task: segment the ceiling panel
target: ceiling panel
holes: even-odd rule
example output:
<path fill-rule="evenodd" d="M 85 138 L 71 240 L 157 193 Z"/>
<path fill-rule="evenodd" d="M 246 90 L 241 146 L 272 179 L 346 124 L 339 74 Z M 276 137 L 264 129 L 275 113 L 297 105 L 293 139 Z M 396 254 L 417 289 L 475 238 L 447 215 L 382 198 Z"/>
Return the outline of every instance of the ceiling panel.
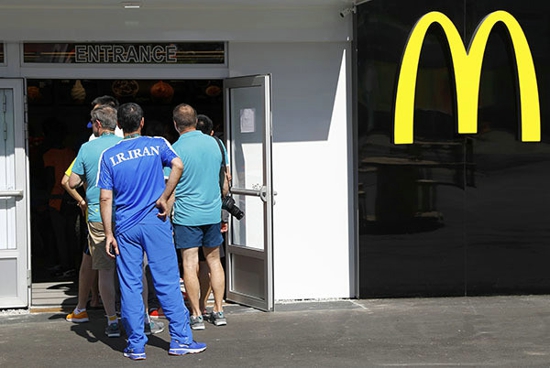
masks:
<path fill-rule="evenodd" d="M 247 7 L 292 7 L 315 6 L 346 6 L 353 3 L 353 0 L 77 0 L 51 0 L 47 1 L 41 0 L 3 0 L 0 4 L 0 9 L 55 9 L 64 8 L 69 9 L 92 8 L 115 8 L 122 7 L 124 3 L 139 3 L 143 9 L 159 9 L 174 8 L 197 7 L 209 7 L 213 6 L 234 7 L 246 6 Z"/>

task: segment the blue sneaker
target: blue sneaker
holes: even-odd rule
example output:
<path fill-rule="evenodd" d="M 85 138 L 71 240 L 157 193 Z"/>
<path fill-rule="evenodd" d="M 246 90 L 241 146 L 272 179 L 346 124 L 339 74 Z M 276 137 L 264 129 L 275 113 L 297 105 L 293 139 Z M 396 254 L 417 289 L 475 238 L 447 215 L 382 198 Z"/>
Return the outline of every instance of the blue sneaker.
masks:
<path fill-rule="evenodd" d="M 200 353 L 206 349 L 206 344 L 204 343 L 192 341 L 190 344 L 182 344 L 176 340 L 172 340 L 170 344 L 169 355 L 174 355 L 178 356 L 188 354 Z"/>
<path fill-rule="evenodd" d="M 146 358 L 145 350 L 144 348 L 138 349 L 131 349 L 127 347 L 127 348 L 124 349 L 124 356 L 129 358 L 132 360 L 145 360 Z"/>

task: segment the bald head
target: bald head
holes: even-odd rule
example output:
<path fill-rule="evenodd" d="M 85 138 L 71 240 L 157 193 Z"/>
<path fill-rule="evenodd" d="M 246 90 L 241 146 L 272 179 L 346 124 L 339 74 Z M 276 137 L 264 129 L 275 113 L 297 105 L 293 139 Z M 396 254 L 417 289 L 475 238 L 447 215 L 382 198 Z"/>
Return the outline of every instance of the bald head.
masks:
<path fill-rule="evenodd" d="M 188 104 L 182 103 L 174 108 L 173 113 L 173 119 L 175 123 L 176 128 L 179 132 L 196 129 L 197 119 L 197 115 L 195 109 Z"/>

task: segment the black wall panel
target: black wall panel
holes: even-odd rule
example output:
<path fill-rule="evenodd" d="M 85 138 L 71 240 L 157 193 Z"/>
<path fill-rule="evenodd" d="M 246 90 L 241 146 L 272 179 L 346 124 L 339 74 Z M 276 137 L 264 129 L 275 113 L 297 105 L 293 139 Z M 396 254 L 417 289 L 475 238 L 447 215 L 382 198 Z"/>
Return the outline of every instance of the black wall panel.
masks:
<path fill-rule="evenodd" d="M 512 294 L 517 293 L 546 293 L 550 291 L 550 237 L 548 208 L 550 197 L 547 187 L 550 180 L 550 130 L 548 98 L 550 94 L 550 3 L 534 4 L 516 1 L 390 0 L 370 2 L 359 6 L 356 16 L 357 84 L 357 164 L 360 249 L 359 271 L 360 297 Z M 514 16 L 522 27 L 531 49 L 536 71 L 541 110 L 542 142 L 528 143 L 520 141 L 518 76 L 512 43 L 507 28 L 501 23 L 496 24 L 488 39 L 481 74 L 478 111 L 478 133 L 468 135 L 458 134 L 456 94 L 451 50 L 441 27 L 436 24 L 429 27 L 421 52 L 415 96 L 414 143 L 409 145 L 393 144 L 395 96 L 402 55 L 410 33 L 418 19 L 432 11 L 442 12 L 452 20 L 467 47 L 478 25 L 486 15 L 497 10 L 505 10 Z"/>

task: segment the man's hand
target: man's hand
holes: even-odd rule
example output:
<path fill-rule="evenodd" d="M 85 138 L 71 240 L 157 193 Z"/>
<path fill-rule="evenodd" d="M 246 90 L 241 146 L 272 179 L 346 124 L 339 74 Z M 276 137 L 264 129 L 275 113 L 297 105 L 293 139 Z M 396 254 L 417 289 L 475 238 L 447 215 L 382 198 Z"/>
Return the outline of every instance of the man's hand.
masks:
<path fill-rule="evenodd" d="M 159 214 L 158 212 L 157 217 L 161 218 L 164 221 L 169 213 L 169 207 L 167 201 L 164 197 L 165 196 L 161 196 L 156 202 L 156 206 L 159 210 Z"/>
<path fill-rule="evenodd" d="M 83 199 L 77 203 L 77 205 L 81 210 L 83 216 L 85 217 L 86 215 L 87 208 L 87 204 L 86 200 Z"/>
<path fill-rule="evenodd" d="M 165 190 L 161 196 L 156 202 L 156 206 L 159 210 L 158 217 L 165 220 L 168 215 L 169 217 L 173 202 L 172 197 L 174 193 L 175 188 L 182 174 L 183 170 L 183 163 L 179 157 L 174 157 L 171 162 L 171 170 L 168 178 L 166 182 Z M 170 200 L 170 203 L 167 202 Z"/>
<path fill-rule="evenodd" d="M 119 251 L 117 242 L 113 235 L 106 235 L 106 242 L 105 249 L 107 254 L 112 258 L 116 258 L 117 255 L 119 255 Z"/>

